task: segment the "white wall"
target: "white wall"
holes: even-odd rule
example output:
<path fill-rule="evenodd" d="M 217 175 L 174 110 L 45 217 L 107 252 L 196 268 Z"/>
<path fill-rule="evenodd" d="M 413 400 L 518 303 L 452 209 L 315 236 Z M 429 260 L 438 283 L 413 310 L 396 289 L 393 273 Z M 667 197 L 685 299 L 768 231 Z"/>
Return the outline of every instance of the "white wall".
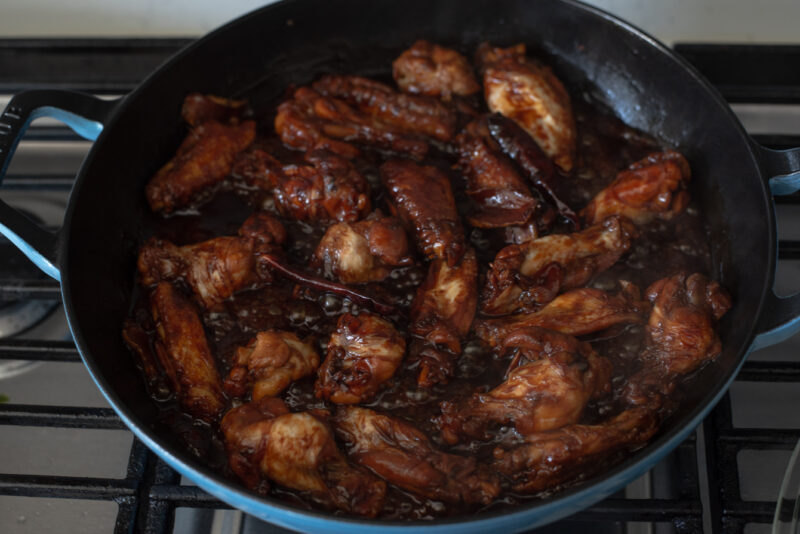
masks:
<path fill-rule="evenodd" d="M 0 0 L 0 37 L 53 36 L 198 36 L 239 15 L 270 2 L 255 0 Z M 682 41 L 769 42 L 800 42 L 800 0 L 589 0 L 594 4 L 626 19 L 666 42 Z"/>

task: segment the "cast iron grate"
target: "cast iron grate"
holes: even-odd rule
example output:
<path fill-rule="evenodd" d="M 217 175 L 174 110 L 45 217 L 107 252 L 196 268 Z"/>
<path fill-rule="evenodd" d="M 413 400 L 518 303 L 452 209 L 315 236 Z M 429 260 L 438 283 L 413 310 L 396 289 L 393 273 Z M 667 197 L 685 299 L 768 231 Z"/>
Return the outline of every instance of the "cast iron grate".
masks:
<path fill-rule="evenodd" d="M 636 531 L 636 525 L 651 524 L 650 531 L 736 533 L 744 532 L 746 525 L 771 523 L 775 502 L 742 500 L 736 457 L 741 450 L 791 450 L 800 436 L 799 429 L 737 428 L 733 423 L 730 398 L 727 394 L 697 431 L 670 456 L 665 464 L 655 468 L 653 476 L 671 476 L 676 480 L 666 496 L 654 491 L 651 498 L 626 498 L 622 492 L 556 525 L 561 531 L 592 530 L 603 524 L 611 531 Z M 175 51 L 191 41 L 183 39 L 33 39 L 25 40 L 0 40 L 0 72 L 6 73 L 0 83 L 0 92 L 9 94 L 29 88 L 56 87 L 105 94 L 125 94 Z M 137 440 L 133 440 L 124 478 L 96 478 L 0 473 L 0 495 L 114 501 L 118 506 L 114 533 L 171 533 L 177 507 L 223 509 L 228 506 L 194 486 L 181 485 L 180 476 Z M 745 46 L 681 44 L 674 48 L 709 78 L 730 102 L 800 104 L 800 72 L 785 67 L 800 61 L 800 46 Z M 110 408 L 71 407 L 0 404 L 1 432 L 13 432 L 13 426 L 97 429 L 125 429 L 121 421 Z M 72 342 L 0 340 L 0 359 L 80 363 L 79 355 Z M 0 273 L 0 299 L 59 299 L 59 286 L 26 265 L 11 276 Z M 800 361 L 761 360 L 747 362 L 737 380 L 747 382 L 800 382 Z M 55 173 L 35 176 L 8 174 L 2 188 L 68 191 L 73 175 Z M 31 127 L 25 139 L 56 141 L 76 139 L 66 127 Z M 756 140 L 775 149 L 800 146 L 800 135 L 758 135 Z M 800 259 L 800 241 L 780 241 L 780 259 Z M 10 243 L 0 240 L 0 259 L 14 256 Z M 778 198 L 780 204 L 800 204 L 800 195 Z"/>

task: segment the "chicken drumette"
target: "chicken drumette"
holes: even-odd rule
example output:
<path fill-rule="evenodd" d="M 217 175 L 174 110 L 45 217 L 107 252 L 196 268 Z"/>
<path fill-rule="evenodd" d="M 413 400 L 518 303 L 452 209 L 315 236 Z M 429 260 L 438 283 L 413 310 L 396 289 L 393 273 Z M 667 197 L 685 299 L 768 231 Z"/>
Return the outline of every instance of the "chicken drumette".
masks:
<path fill-rule="evenodd" d="M 448 102 L 453 95 L 466 96 L 479 92 L 481 88 L 475 77 L 472 67 L 466 58 L 454 50 L 437 45 L 424 40 L 418 40 L 407 50 L 402 53 L 393 63 L 393 77 L 399 87 L 405 92 L 436 97 Z"/>

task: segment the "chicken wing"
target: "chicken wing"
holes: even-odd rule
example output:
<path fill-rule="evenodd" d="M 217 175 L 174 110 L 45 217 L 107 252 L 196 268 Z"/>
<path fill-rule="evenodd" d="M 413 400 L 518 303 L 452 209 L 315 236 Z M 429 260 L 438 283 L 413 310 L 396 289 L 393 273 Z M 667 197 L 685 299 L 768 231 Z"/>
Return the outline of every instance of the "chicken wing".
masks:
<path fill-rule="evenodd" d="M 256 149 L 243 154 L 238 158 L 232 172 L 236 176 L 241 177 L 248 185 L 271 192 L 282 215 L 298 220 L 312 222 L 356 221 L 366 216 L 371 210 L 368 183 L 349 161 L 327 150 L 315 150 L 306 154 L 306 160 L 312 165 L 296 164 L 283 164 L 262 150 Z"/>
<path fill-rule="evenodd" d="M 330 226 L 316 248 L 313 263 L 316 267 L 320 268 L 326 277 L 338 280 L 346 284 L 358 284 L 381 281 L 389 275 L 393 267 L 408 265 L 413 261 L 409 255 L 407 236 L 399 220 L 393 217 L 384 217 L 378 212 L 374 212 L 368 219 L 354 223 L 343 222 Z"/>
<path fill-rule="evenodd" d="M 546 303 L 542 297 L 554 297 L 557 291 L 579 287 L 587 283 L 594 275 L 609 268 L 628 250 L 637 234 L 635 227 L 625 218 L 613 216 L 578 233 L 549 235 L 518 245 L 509 245 L 498 252 L 486 276 L 486 283 L 481 294 L 481 312 L 491 315 L 499 315 L 535 309 Z M 561 267 L 561 279 L 554 294 L 552 290 L 553 280 L 545 269 L 554 263 Z"/>
<path fill-rule="evenodd" d="M 521 327 L 536 326 L 576 336 L 597 332 L 619 324 L 644 322 L 643 314 L 646 306 L 640 299 L 640 290 L 632 284 L 622 281 L 623 290 L 615 294 L 592 288 L 580 288 L 561 294 L 539 311 L 494 319 L 483 319 L 475 322 L 475 331 L 477 336 L 492 347 L 500 346 L 508 334 Z"/>
<path fill-rule="evenodd" d="M 448 266 L 453 266 L 461 259 L 466 247 L 464 231 L 457 210 L 450 182 L 446 174 L 432 166 L 421 166 L 409 160 L 396 159 L 387 161 L 380 168 L 380 175 L 385 186 L 388 191 L 398 215 L 408 229 L 414 232 L 418 248 L 430 259 L 446 259 Z"/>
<path fill-rule="evenodd" d="M 489 133 L 485 119 L 480 119 L 469 123 L 456 139 L 459 155 L 459 168 L 468 181 L 466 192 L 479 208 L 479 211 L 467 219 L 472 226 L 484 228 L 493 228 L 524 224 L 530 219 L 537 205 L 536 201 L 527 185 L 519 175 L 511 163 L 499 150 Z"/>
<path fill-rule="evenodd" d="M 600 221 L 612 215 L 623 215 L 637 224 L 644 224 L 656 218 L 668 219 L 681 212 L 688 204 L 690 198 L 687 189 L 691 176 L 689 164 L 681 154 L 671 151 L 651 154 L 619 173 L 613 182 L 594 197 L 581 213 L 582 217 L 590 224 Z"/>
<path fill-rule="evenodd" d="M 244 100 L 233 100 L 212 95 L 208 95 L 199 93 L 191 93 L 185 97 L 182 108 L 181 115 L 185 122 L 192 126 L 197 126 L 204 122 L 213 121 L 220 123 L 231 123 L 235 124 L 239 122 L 247 109 L 247 102 Z"/>
<path fill-rule="evenodd" d="M 371 517 L 375 516 L 382 510 L 387 484 L 370 473 L 350 465 L 337 447 L 332 433 L 327 424 L 317 415 L 311 412 L 291 413 L 281 399 L 267 396 L 260 400 L 241 405 L 227 412 L 220 425 L 232 470 L 251 489 L 266 492 L 265 479 L 295 490 L 306 492 L 316 501 L 327 507 L 337 508 L 350 513 Z"/>
<path fill-rule="evenodd" d="M 487 393 L 476 394 L 460 402 L 444 401 L 441 406 L 442 414 L 438 420 L 444 441 L 451 444 L 458 443 L 460 435 L 482 440 L 491 439 L 486 432 L 492 426 L 513 425 L 519 434 L 528 435 L 578 422 L 588 401 L 610 391 L 611 363 L 596 354 L 588 343 L 580 342 L 572 336 L 536 327 L 526 327 L 513 332 L 504 340 L 502 352 L 517 351 L 510 373 L 505 381 Z"/>
<path fill-rule="evenodd" d="M 462 352 L 461 341 L 469 331 L 476 311 L 477 299 L 477 263 L 475 251 L 469 248 L 460 263 L 452 267 L 442 260 L 434 260 L 430 265 L 426 279 L 418 289 L 411 306 L 409 333 L 414 336 L 409 353 L 409 365 L 418 369 L 418 382 L 420 386 L 428 387 L 440 382 L 444 382 L 454 373 L 454 363 Z"/>
<path fill-rule="evenodd" d="M 477 60 L 483 74 L 484 94 L 487 105 L 492 112 L 499 113 L 515 121 L 529 134 L 558 167 L 567 172 L 573 168 L 576 149 L 576 128 L 569 95 L 561 82 L 548 67 L 527 57 L 525 45 L 520 44 L 505 49 L 492 47 L 484 42 L 477 51 Z"/>
<path fill-rule="evenodd" d="M 452 95 L 465 96 L 477 93 L 481 88 L 475 77 L 472 67 L 464 56 L 452 49 L 443 47 L 424 40 L 418 40 L 407 50 L 402 53 L 393 63 L 393 78 L 402 91 L 409 93 L 420 94 L 440 98 L 445 101 L 451 101 Z"/>
<path fill-rule="evenodd" d="M 349 406 L 338 408 L 332 423 L 337 436 L 348 445 L 348 457 L 355 463 L 369 469 L 389 482 L 403 489 L 427 498 L 453 503 L 478 504 L 488 504 L 501 492 L 498 477 L 477 463 L 475 458 L 443 453 L 437 450 L 423 432 L 405 422 L 365 408 Z"/>
<path fill-rule="evenodd" d="M 402 361 L 406 347 L 405 339 L 389 322 L 372 313 L 363 312 L 357 316 L 346 313 L 339 317 L 336 330 L 330 338 L 327 355 L 320 369 L 315 387 L 315 392 L 317 397 L 339 404 L 352 404 L 371 400 L 383 384 L 392 377 Z"/>
<path fill-rule="evenodd" d="M 170 382 L 176 397 L 183 409 L 195 417 L 209 423 L 213 423 L 225 408 L 226 401 L 223 392 L 221 380 L 208 344 L 202 323 L 192 303 L 184 297 L 169 282 L 162 282 L 157 285 L 150 295 L 151 314 L 155 323 L 158 338 L 154 344 L 155 353 Z"/>
<path fill-rule="evenodd" d="M 230 396 L 242 398 L 246 396 L 252 386 L 252 400 L 256 401 L 266 397 L 278 395 L 294 381 L 314 373 L 320 365 L 320 358 L 313 346 L 307 341 L 301 341 L 294 333 L 281 331 L 265 331 L 258 333 L 254 339 L 244 347 L 239 347 L 236 351 L 234 363 L 224 384 L 225 390 Z"/>
<path fill-rule="evenodd" d="M 240 229 L 238 237 L 228 236 L 215 238 L 199 243 L 179 247 L 164 239 L 152 238 L 145 242 L 140 249 L 137 265 L 142 285 L 149 286 L 165 280 L 185 279 L 206 308 L 212 308 L 238 291 L 258 281 L 260 276 L 255 264 L 255 254 L 269 251 L 283 243 L 286 238 L 285 230 L 279 221 L 266 213 L 260 212 L 249 217 Z"/>
<path fill-rule="evenodd" d="M 212 120 L 201 123 L 191 130 L 180 146 L 175 156 L 157 172 L 147 185 L 145 191 L 150 208 L 155 212 L 169 213 L 188 204 L 201 191 L 223 180 L 230 172 L 237 154 L 246 149 L 255 138 L 255 122 L 250 120 L 235 124 L 223 124 Z"/>

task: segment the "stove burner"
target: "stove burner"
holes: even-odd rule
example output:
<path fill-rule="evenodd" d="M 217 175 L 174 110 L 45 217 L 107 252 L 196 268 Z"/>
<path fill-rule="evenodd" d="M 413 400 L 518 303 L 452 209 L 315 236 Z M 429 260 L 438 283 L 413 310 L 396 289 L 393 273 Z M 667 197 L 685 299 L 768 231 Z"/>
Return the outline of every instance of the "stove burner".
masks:
<path fill-rule="evenodd" d="M 58 303 L 53 301 L 31 300 L 27 301 L 17 301 L 0 303 L 0 338 L 7 338 L 22 333 L 35 325 L 51 313 Z"/>

